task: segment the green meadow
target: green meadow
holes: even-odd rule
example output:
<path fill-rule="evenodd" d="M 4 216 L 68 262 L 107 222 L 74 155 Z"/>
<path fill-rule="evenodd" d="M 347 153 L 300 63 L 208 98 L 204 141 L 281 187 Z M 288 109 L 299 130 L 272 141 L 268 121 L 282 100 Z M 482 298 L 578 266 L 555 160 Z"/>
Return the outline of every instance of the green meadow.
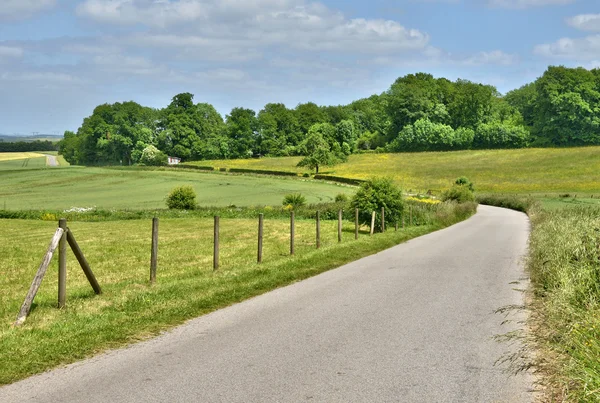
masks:
<path fill-rule="evenodd" d="M 358 154 L 350 156 L 348 162 L 331 167 L 323 167 L 320 173 L 351 178 L 364 179 L 374 176 L 391 176 L 404 190 L 416 192 L 439 191 L 448 187 L 458 176 L 466 176 L 475 183 L 477 191 L 485 193 L 503 193 L 534 194 L 542 198 L 548 194 L 570 193 L 600 194 L 600 147 L 586 147 L 584 148 L 559 148 L 496 150 L 474 150 L 447 152 L 403 153 L 393 154 Z M 302 157 L 284 157 L 244 160 L 226 160 L 202 161 L 193 164 L 205 166 L 275 170 L 303 173 L 307 169 L 295 167 Z"/>
<path fill-rule="evenodd" d="M 203 206 L 231 206 L 281 205 L 284 195 L 291 193 L 302 193 L 309 203 L 326 202 L 332 201 L 338 193 L 350 194 L 354 189 L 348 187 L 316 181 L 285 178 L 250 176 L 216 173 L 205 173 L 193 170 L 173 169 L 151 170 L 134 168 L 128 169 L 84 167 L 69 167 L 38 170 L 8 171 L 0 171 L 0 207 L 9 210 L 58 210 L 76 207 L 93 207 L 104 209 L 166 209 L 165 198 L 173 187 L 183 185 L 191 185 L 196 191 L 198 203 Z"/>

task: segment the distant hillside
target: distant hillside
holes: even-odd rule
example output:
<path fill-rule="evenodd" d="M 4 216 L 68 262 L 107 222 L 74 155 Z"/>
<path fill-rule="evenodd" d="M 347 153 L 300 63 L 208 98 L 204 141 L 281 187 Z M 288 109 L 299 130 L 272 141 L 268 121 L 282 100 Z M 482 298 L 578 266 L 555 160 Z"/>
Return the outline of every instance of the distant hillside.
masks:
<path fill-rule="evenodd" d="M 56 142 L 62 140 L 63 136 L 61 135 L 45 134 L 31 135 L 27 136 L 15 135 L 10 135 L 0 134 L 0 142 L 30 142 L 38 140 L 41 141 L 49 141 Z"/>

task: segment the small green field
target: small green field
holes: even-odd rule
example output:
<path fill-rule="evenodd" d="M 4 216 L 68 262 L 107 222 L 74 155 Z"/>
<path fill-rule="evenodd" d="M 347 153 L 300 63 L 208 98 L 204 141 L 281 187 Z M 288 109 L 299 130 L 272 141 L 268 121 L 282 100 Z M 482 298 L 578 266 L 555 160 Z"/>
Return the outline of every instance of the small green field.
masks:
<path fill-rule="evenodd" d="M 0 153 L 0 171 L 16 170 L 37 169 L 46 168 L 46 157 L 42 153 L 28 152 L 15 152 L 13 153 Z"/>
<path fill-rule="evenodd" d="M 28 170 L 37 169 L 41 169 L 46 168 L 46 157 L 38 157 L 34 158 L 19 159 L 0 161 L 0 171 Z"/>
<path fill-rule="evenodd" d="M 478 191 L 485 193 L 511 193 L 544 195 L 571 192 L 600 195 L 600 147 L 584 147 L 586 148 L 491 150 L 476 150 L 449 152 L 408 153 L 392 154 L 364 154 L 352 155 L 347 163 L 321 169 L 321 173 L 352 178 L 365 179 L 374 176 L 391 176 L 405 191 L 422 192 L 429 190 L 438 191 L 448 187 L 454 179 L 460 176 L 466 176 L 474 182 Z M 227 161 L 229 160 L 201 161 L 194 164 L 206 166 L 244 168 L 302 172 L 306 172 L 306 168 L 296 168 L 301 157 L 285 157 Z"/>
<path fill-rule="evenodd" d="M 192 185 L 198 196 L 198 204 L 205 206 L 237 206 L 280 205 L 284 196 L 290 193 L 302 193 L 309 203 L 332 201 L 338 193 L 350 193 L 354 190 L 346 186 L 330 184 L 317 181 L 268 177 L 233 175 L 218 173 L 206 173 L 190 170 L 155 170 L 70 167 L 40 170 L 8 171 L 0 171 L 0 208 L 11 210 L 58 210 L 76 207 L 93 207 L 105 209 L 157 209 L 166 208 L 165 199 L 172 188 L 181 185 Z"/>

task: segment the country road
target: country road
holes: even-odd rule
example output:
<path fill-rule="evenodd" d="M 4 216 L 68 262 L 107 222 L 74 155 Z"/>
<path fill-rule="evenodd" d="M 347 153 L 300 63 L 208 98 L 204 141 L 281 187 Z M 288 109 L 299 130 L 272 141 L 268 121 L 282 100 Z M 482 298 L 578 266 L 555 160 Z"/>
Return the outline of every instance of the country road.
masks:
<path fill-rule="evenodd" d="M 0 389 L 0 402 L 302 402 L 527 402 L 532 400 L 532 377 L 523 373 L 514 377 L 494 362 L 514 346 L 495 342 L 493 336 L 515 329 L 514 323 L 503 324 L 504 316 L 493 311 L 509 304 L 522 304 L 523 294 L 514 288 L 527 288 L 522 259 L 526 251 L 529 223 L 525 214 L 481 205 L 477 214 L 469 220 L 306 280 L 191 321 L 155 339 L 34 377 Z"/>
<path fill-rule="evenodd" d="M 46 154 L 46 165 L 51 167 L 55 167 L 59 166 L 58 160 L 56 156 Z"/>

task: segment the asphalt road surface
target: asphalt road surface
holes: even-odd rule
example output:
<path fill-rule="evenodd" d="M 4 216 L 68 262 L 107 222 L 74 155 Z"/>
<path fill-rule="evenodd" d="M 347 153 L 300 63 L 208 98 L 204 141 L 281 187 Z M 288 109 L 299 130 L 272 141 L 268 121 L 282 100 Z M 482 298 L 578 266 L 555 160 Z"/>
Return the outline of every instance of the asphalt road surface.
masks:
<path fill-rule="evenodd" d="M 46 165 L 49 166 L 54 167 L 59 166 L 58 160 L 56 156 L 50 155 L 46 155 Z"/>
<path fill-rule="evenodd" d="M 506 352 L 517 347 L 494 341 L 493 336 L 514 329 L 515 324 L 502 324 L 506 317 L 493 311 L 503 306 L 522 303 L 523 294 L 515 289 L 527 287 L 522 261 L 530 227 L 525 214 L 481 205 L 476 216 L 455 226 L 414 240 L 323 274 L 191 321 L 155 339 L 21 381 L 0 389 L 0 402 L 34 401 L 39 402 L 459 402 L 524 402 L 532 400 L 532 378 L 528 375 L 513 376 L 494 363 Z"/>

